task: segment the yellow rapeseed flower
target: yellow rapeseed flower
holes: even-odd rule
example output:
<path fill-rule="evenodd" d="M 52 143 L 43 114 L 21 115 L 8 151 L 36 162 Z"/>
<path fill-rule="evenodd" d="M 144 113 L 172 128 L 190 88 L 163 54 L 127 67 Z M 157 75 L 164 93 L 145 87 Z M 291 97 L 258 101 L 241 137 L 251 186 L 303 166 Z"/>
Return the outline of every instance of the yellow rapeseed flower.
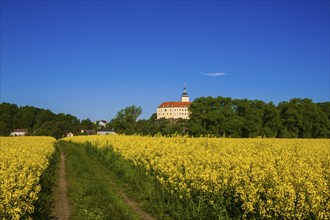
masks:
<path fill-rule="evenodd" d="M 47 167 L 48 165 L 48 157 L 54 153 L 55 149 L 54 144 L 56 140 L 50 137 L 0 137 L 0 219 L 30 219 L 29 215 L 34 211 L 33 203 L 38 199 L 38 194 L 41 188 L 39 181 L 40 176 Z"/>
<path fill-rule="evenodd" d="M 320 219 L 330 219 L 330 152 L 329 139 L 283 139 L 265 138 L 245 139 L 206 138 L 192 138 L 176 136 L 171 138 L 158 136 L 154 137 L 130 136 L 114 135 L 112 136 L 79 136 L 64 139 L 80 143 L 89 142 L 100 148 L 111 147 L 125 158 L 131 161 L 136 165 L 141 165 L 145 167 L 149 175 L 153 175 L 167 189 L 174 194 L 184 197 L 189 198 L 193 195 L 205 196 L 204 201 L 216 206 L 213 199 L 229 193 L 227 204 L 237 205 L 241 204 L 244 219 L 255 215 L 259 218 L 304 219 L 314 216 Z M 208 196 L 212 195 L 212 199 Z"/>

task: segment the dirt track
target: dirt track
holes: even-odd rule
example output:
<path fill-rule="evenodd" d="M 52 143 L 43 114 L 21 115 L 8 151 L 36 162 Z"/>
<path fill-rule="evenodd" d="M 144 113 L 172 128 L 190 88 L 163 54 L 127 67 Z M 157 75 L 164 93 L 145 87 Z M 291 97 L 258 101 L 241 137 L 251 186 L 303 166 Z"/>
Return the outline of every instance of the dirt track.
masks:
<path fill-rule="evenodd" d="M 66 157 L 62 150 L 61 152 L 59 168 L 59 172 L 56 190 L 55 191 L 55 202 L 52 208 L 51 219 L 64 220 L 70 219 L 73 209 L 67 194 L 68 183 L 66 179 L 65 168 L 65 163 Z M 89 168 L 92 169 L 94 174 L 102 177 L 107 183 L 121 198 L 134 212 L 138 217 L 139 219 L 144 220 L 153 220 L 154 218 L 148 213 L 141 209 L 138 203 L 134 201 L 125 194 L 112 180 L 109 174 L 108 175 L 108 170 L 103 167 L 97 160 L 88 160 L 86 155 L 82 153 L 82 159 L 85 159 L 85 161 L 89 161 Z"/>
<path fill-rule="evenodd" d="M 67 196 L 67 183 L 65 175 L 65 156 L 61 150 L 60 162 L 59 171 L 59 178 L 57 184 L 57 188 L 55 192 L 55 202 L 52 211 L 52 219 L 65 220 L 69 219 L 71 215 L 71 209 L 72 211 L 71 205 Z"/>

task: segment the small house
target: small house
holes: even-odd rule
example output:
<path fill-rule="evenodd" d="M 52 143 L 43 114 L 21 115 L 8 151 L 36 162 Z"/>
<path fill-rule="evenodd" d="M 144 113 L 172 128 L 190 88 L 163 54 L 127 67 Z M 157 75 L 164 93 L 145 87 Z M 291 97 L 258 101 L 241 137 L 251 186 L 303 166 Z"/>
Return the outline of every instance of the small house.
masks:
<path fill-rule="evenodd" d="M 10 133 L 10 136 L 25 136 L 28 132 L 28 130 L 26 129 L 14 129 L 14 131 Z"/>
<path fill-rule="evenodd" d="M 95 130 L 91 130 L 85 129 L 87 130 L 81 130 L 81 133 L 87 135 L 92 135 L 96 134 L 96 131 Z"/>
<path fill-rule="evenodd" d="M 97 135 L 111 135 L 116 134 L 114 131 L 110 130 L 99 130 L 98 132 L 97 130 Z"/>
<path fill-rule="evenodd" d="M 99 120 L 101 121 L 97 121 L 97 125 L 100 127 L 107 127 L 105 126 L 109 123 L 105 120 Z"/>
<path fill-rule="evenodd" d="M 67 132 L 69 133 L 66 133 L 66 137 L 73 137 L 75 135 L 71 132 Z"/>

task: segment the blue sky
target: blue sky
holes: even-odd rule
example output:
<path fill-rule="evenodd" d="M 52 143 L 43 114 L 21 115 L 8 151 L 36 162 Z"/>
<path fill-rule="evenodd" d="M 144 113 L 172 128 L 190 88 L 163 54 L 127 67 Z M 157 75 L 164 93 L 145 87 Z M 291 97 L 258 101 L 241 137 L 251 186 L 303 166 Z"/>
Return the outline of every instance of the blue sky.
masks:
<path fill-rule="evenodd" d="M 168 1 L 6 1 L 1 1 L 1 102 L 13 103 L 20 106 L 30 105 L 51 110 L 56 113 L 62 112 L 74 115 L 81 119 L 112 119 L 120 109 L 133 105 L 141 106 L 143 110 L 142 118 L 149 118 L 163 101 L 179 101 L 185 82 L 191 100 L 204 96 L 256 99 L 277 103 L 281 101 L 288 101 L 293 97 L 310 98 L 315 102 L 329 102 L 329 1 Z"/>

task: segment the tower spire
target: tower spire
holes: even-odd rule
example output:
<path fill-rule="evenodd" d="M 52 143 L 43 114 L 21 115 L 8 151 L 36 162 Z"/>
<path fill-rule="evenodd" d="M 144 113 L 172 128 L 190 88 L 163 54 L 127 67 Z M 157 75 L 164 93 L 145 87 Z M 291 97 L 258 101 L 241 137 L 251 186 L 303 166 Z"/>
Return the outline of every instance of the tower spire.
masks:
<path fill-rule="evenodd" d="M 186 88 L 186 83 L 184 83 L 184 88 L 183 93 L 181 99 L 182 102 L 189 102 L 189 98 Z"/>

